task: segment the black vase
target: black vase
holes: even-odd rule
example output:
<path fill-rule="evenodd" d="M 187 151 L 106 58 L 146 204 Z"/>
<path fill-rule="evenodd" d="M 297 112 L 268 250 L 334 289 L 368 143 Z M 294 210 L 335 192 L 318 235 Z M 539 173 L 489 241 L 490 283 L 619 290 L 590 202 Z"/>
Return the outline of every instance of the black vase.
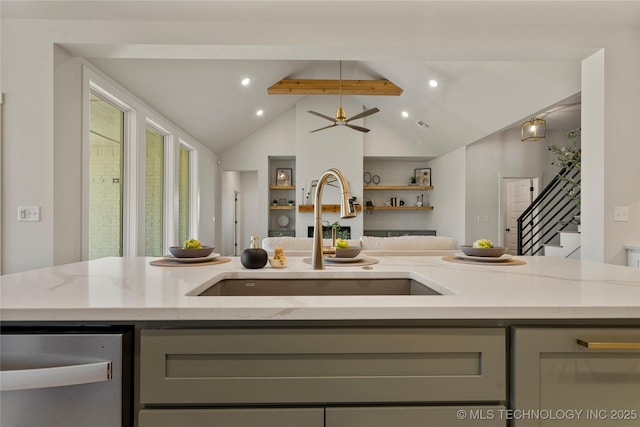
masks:
<path fill-rule="evenodd" d="M 241 262 L 244 267 L 251 269 L 255 269 L 262 268 L 266 265 L 268 261 L 268 257 L 267 253 L 264 249 L 258 248 L 249 248 L 244 250 L 241 255 Z"/>

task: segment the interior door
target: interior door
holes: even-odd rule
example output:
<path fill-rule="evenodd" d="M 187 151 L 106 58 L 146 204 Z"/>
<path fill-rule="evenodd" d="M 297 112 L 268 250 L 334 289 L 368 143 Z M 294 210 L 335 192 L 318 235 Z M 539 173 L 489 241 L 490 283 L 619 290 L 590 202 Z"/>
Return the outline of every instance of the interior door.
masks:
<path fill-rule="evenodd" d="M 506 212 L 505 219 L 504 244 L 507 248 L 507 254 L 517 255 L 517 220 L 537 195 L 539 191 L 539 178 L 527 178 L 511 179 L 506 179 L 506 199 L 505 206 Z"/>

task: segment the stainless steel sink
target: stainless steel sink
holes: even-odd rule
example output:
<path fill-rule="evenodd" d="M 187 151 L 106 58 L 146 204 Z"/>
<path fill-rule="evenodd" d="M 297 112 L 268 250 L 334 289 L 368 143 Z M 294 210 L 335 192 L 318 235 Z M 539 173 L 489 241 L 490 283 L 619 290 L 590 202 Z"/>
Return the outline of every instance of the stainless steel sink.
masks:
<path fill-rule="evenodd" d="M 377 295 L 443 295 L 424 284 L 412 279 L 404 278 L 394 278 L 392 279 L 223 279 L 197 295 L 202 296 L 314 296 Z"/>

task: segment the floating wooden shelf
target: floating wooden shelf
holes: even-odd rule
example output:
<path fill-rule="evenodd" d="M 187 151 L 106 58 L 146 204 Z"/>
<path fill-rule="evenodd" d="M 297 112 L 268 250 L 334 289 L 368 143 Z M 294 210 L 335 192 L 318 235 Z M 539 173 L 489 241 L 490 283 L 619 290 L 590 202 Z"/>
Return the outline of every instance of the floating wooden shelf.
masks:
<path fill-rule="evenodd" d="M 287 205 L 288 206 L 282 206 L 278 205 L 278 206 L 271 205 L 270 208 L 272 210 L 293 210 L 295 209 L 295 205 L 291 206 Z"/>
<path fill-rule="evenodd" d="M 270 185 L 269 188 L 271 190 L 295 190 L 297 186 L 293 185 L 287 186 L 285 185 Z"/>
<path fill-rule="evenodd" d="M 366 207 L 366 209 L 379 210 L 398 210 L 402 211 L 402 210 L 406 211 L 411 210 L 433 210 L 433 206 L 424 206 L 420 207 L 414 206 L 399 206 L 395 207 L 379 206 L 372 206 L 374 207 L 368 206 L 370 207 Z"/>
<path fill-rule="evenodd" d="M 322 204 L 322 212 L 327 212 L 340 213 L 340 204 Z M 314 213 L 314 205 L 299 205 L 298 210 L 304 213 Z M 362 209 L 360 205 L 355 205 L 356 212 L 361 212 Z"/>
<path fill-rule="evenodd" d="M 428 191 L 433 189 L 433 186 L 428 186 L 408 185 L 404 186 L 386 185 L 378 185 L 374 186 L 368 185 L 370 186 L 363 186 L 363 190 L 412 190 L 420 191 L 418 190 Z"/>

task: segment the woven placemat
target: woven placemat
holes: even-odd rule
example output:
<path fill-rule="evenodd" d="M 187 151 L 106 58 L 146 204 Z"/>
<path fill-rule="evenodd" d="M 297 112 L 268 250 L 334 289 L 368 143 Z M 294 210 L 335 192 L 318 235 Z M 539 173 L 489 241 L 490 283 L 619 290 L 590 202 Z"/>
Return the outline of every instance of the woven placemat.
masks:
<path fill-rule="evenodd" d="M 472 260 L 465 259 L 454 256 L 443 256 L 442 260 L 450 262 L 465 264 L 477 265 L 488 266 L 509 266 L 524 265 L 527 263 L 521 259 L 513 258 L 507 260 L 499 262 L 487 262 Z"/>
<path fill-rule="evenodd" d="M 370 265 L 377 264 L 379 261 L 373 258 L 363 258 L 356 262 L 344 263 L 335 263 L 326 261 L 326 258 L 324 263 L 325 267 L 352 267 Z M 302 262 L 309 264 L 313 263 L 311 258 L 303 258 Z"/>
<path fill-rule="evenodd" d="M 151 261 L 150 265 L 156 266 L 175 267 L 184 267 L 207 266 L 227 263 L 231 261 L 232 258 L 218 257 L 209 261 L 189 263 L 185 263 L 176 261 L 166 258 L 159 259 Z"/>

